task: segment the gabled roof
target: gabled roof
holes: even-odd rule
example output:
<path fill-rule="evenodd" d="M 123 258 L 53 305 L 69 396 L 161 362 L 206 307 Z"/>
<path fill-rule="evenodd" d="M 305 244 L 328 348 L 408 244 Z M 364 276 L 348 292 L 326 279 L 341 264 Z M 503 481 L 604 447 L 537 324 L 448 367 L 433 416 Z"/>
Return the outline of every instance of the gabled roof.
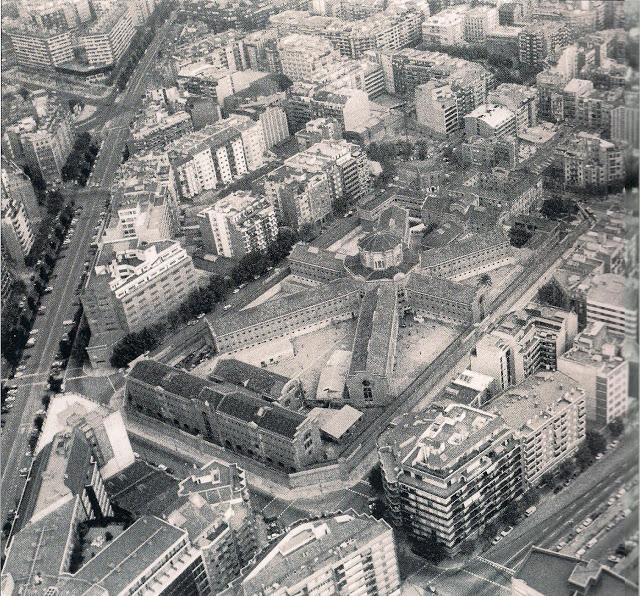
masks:
<path fill-rule="evenodd" d="M 225 381 L 234 385 L 243 387 L 263 396 L 277 400 L 280 398 L 283 388 L 291 380 L 286 377 L 235 359 L 220 359 L 209 377 L 217 380 Z"/>

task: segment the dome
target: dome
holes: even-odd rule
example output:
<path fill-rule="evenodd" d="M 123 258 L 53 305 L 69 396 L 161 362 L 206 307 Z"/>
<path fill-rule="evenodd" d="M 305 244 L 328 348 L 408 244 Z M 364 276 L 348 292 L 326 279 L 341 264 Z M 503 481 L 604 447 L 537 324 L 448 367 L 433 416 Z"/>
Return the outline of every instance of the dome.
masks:
<path fill-rule="evenodd" d="M 385 231 L 377 231 L 369 234 L 359 240 L 358 245 L 360 250 L 365 252 L 380 253 L 392 250 L 401 244 L 401 239 L 391 232 Z"/>

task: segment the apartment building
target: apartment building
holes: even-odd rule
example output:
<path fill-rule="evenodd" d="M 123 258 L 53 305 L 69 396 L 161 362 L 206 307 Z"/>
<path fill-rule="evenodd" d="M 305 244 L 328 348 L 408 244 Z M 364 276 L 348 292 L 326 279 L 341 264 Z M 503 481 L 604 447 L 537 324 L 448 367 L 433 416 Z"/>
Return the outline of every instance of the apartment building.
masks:
<path fill-rule="evenodd" d="M 266 250 L 269 244 L 277 239 L 278 227 L 275 209 L 266 198 L 256 196 L 247 191 L 236 191 L 213 204 L 198 213 L 198 221 L 203 240 L 206 248 L 210 253 L 227 257 L 239 258 L 252 252 L 262 252 Z"/>
<path fill-rule="evenodd" d="M 638 334 L 638 305 L 637 286 L 621 275 L 610 273 L 605 273 L 595 276 L 591 279 L 586 295 L 586 313 L 588 322 L 604 322 L 611 333 L 637 340 Z"/>
<path fill-rule="evenodd" d="M 493 104 L 502 106 L 512 112 L 515 116 L 516 132 L 519 133 L 524 132 L 527 128 L 537 126 L 538 98 L 536 88 L 509 83 L 502 83 L 494 90 L 490 91 L 487 98 L 487 102 Z"/>
<path fill-rule="evenodd" d="M 167 153 L 175 174 L 180 195 L 184 198 L 192 198 L 206 190 L 211 190 L 223 185 L 228 184 L 263 165 L 266 147 L 261 124 L 246 116 L 234 115 L 184 136 L 167 147 Z"/>
<path fill-rule="evenodd" d="M 263 185 L 265 196 L 269 203 L 275 207 L 279 221 L 297 230 L 306 224 L 315 225 L 324 221 L 332 211 L 332 195 L 329 177 L 325 171 L 310 172 L 284 165 L 268 173 L 264 178 Z"/>
<path fill-rule="evenodd" d="M 359 309 L 361 290 L 360 285 L 348 279 L 335 281 L 316 288 L 311 292 L 297 293 L 284 298 L 272 300 L 258 306 L 246 309 L 239 313 L 233 313 L 209 322 L 218 353 L 230 353 L 277 338 L 299 335 L 324 327 L 335 321 L 346 320 L 355 318 Z"/>
<path fill-rule="evenodd" d="M 492 400 L 487 407 L 488 411 L 502 417 L 508 427 L 512 429 L 516 440 L 520 443 L 524 481 L 527 487 L 538 485 L 544 473 L 555 471 L 562 462 L 572 457 L 585 439 L 586 431 L 586 395 L 582 385 L 560 372 L 538 372 Z"/>
<path fill-rule="evenodd" d="M 1 162 L 1 187 L 6 194 L 22 204 L 30 221 L 35 223 L 41 219 L 40 209 L 31 180 L 26 176 L 21 168 L 15 163 L 3 158 Z"/>
<path fill-rule="evenodd" d="M 316 285 L 331 282 L 346 276 L 344 261 L 337 257 L 335 253 L 320 249 L 314 246 L 299 242 L 293 248 L 288 258 L 289 265 L 291 270 L 291 275 L 307 284 Z"/>
<path fill-rule="evenodd" d="M 186 36 L 186 41 L 178 44 L 175 48 L 171 57 L 175 74 L 186 65 L 197 63 L 206 63 L 218 69 L 223 69 L 232 72 L 246 70 L 249 66 L 246 59 L 245 38 L 243 33 L 230 29 L 231 30 L 209 33 L 204 35 Z"/>
<path fill-rule="evenodd" d="M 486 34 L 486 46 L 488 58 L 501 58 L 509 60 L 513 63 L 518 59 L 519 53 L 519 35 L 523 27 L 515 26 L 500 25 L 495 27 Z"/>
<path fill-rule="evenodd" d="M 516 132 L 516 118 L 514 113 L 508 109 L 495 104 L 485 104 L 477 108 L 464 116 L 464 120 L 465 132 L 467 136 L 479 136 L 487 138 L 514 135 Z"/>
<path fill-rule="evenodd" d="M 366 155 L 359 146 L 343 140 L 326 140 L 315 144 L 303 151 L 285 160 L 285 165 L 293 168 L 312 173 L 325 172 L 329 178 L 332 202 L 339 198 L 345 197 L 350 203 L 355 203 L 369 192 L 371 182 L 368 163 Z"/>
<path fill-rule="evenodd" d="M 41 68 L 51 68 L 61 66 L 74 60 L 74 43 L 72 31 L 66 30 L 60 31 L 50 30 L 41 30 L 33 25 L 24 23 L 16 24 L 9 23 L 2 28 L 7 32 L 16 56 L 17 63 L 22 66 Z"/>
<path fill-rule="evenodd" d="M 325 66 L 331 67 L 339 61 L 340 54 L 328 39 L 316 36 L 297 34 L 292 34 L 278 40 L 278 51 L 283 74 L 294 80 L 310 80 L 314 71 Z"/>
<path fill-rule="evenodd" d="M 366 128 L 370 115 L 369 97 L 365 91 L 349 88 L 321 89 L 312 94 L 310 101 L 310 111 L 311 119 L 324 118 L 333 118 L 339 122 L 343 131 L 351 131 L 356 132 Z"/>
<path fill-rule="evenodd" d="M 424 17 L 419 11 L 410 8 L 383 12 L 359 21 L 346 21 L 336 18 L 311 15 L 308 11 L 287 10 L 271 16 L 270 21 L 281 37 L 294 33 L 322 36 L 328 38 L 343 56 L 354 59 L 362 57 L 366 51 L 373 49 L 393 50 L 412 45 L 420 41 L 420 27 Z"/>
<path fill-rule="evenodd" d="M 579 132 L 565 142 L 557 146 L 554 156 L 557 164 L 556 171 L 560 176 L 560 180 L 568 186 L 576 189 L 593 188 L 604 188 L 621 184 L 624 179 L 625 171 L 623 152 L 618 146 L 597 136 L 583 132 Z"/>
<path fill-rule="evenodd" d="M 136 363 L 127 378 L 126 394 L 128 407 L 158 419 L 165 423 L 203 437 L 209 441 L 256 460 L 268 466 L 290 473 L 320 461 L 322 448 L 318 425 L 316 420 L 264 399 L 254 392 L 227 382 L 207 381 L 185 372 L 150 360 L 143 360 Z"/>
<path fill-rule="evenodd" d="M 12 295 L 15 281 L 15 275 L 12 269 L 10 259 L 3 243 L 0 246 L 0 283 L 1 309 L 5 308 L 11 295 Z"/>
<path fill-rule="evenodd" d="M 411 272 L 406 287 L 406 296 L 407 304 L 417 315 L 458 324 L 467 325 L 481 320 L 484 315 L 483 296 L 472 286 L 422 274 L 417 272 Z"/>
<path fill-rule="evenodd" d="M 46 182 L 51 183 L 61 181 L 61 171 L 72 148 L 74 132 L 70 113 L 66 105 L 57 102 L 52 96 L 42 107 L 38 109 L 36 117 L 28 117 L 8 127 L 5 134 L 4 140 L 7 145 L 5 156 L 19 163 L 28 165 L 33 171 L 39 173 Z"/>
<path fill-rule="evenodd" d="M 422 24 L 422 37 L 423 43 L 429 47 L 444 47 L 461 45 L 464 40 L 465 34 L 465 15 L 469 9 L 468 5 L 457 5 L 444 9 L 426 19 Z"/>
<path fill-rule="evenodd" d="M 434 81 L 417 86 L 415 92 L 416 116 L 418 124 L 425 127 L 431 132 L 443 138 L 447 138 L 459 129 L 459 118 L 457 98 L 448 84 Z"/>
<path fill-rule="evenodd" d="M 466 369 L 454 379 L 439 393 L 434 401 L 451 402 L 459 403 L 473 407 L 482 407 L 492 399 L 496 393 L 496 383 L 494 377 Z"/>
<path fill-rule="evenodd" d="M 213 460 L 179 482 L 177 494 L 179 506 L 167 515 L 167 522 L 187 531 L 191 542 L 201 553 L 211 592 L 218 594 L 240 575 L 241 571 L 256 555 L 258 548 L 258 526 L 252 507 L 245 471 L 236 464 L 226 464 Z"/>
<path fill-rule="evenodd" d="M 422 252 L 420 259 L 420 266 L 423 273 L 430 276 L 439 277 L 459 281 L 485 273 L 515 262 L 515 252 L 508 239 L 500 231 L 485 235 L 474 235 L 447 245 Z"/>
<path fill-rule="evenodd" d="M 543 24 L 537 23 L 527 24 L 518 36 L 519 46 L 519 60 L 521 64 L 532 66 L 541 65 L 550 53 L 554 50 L 560 50 L 569 44 L 569 34 L 568 30 L 564 24 L 557 22 L 547 22 Z"/>
<path fill-rule="evenodd" d="M 128 242 L 126 248 L 121 245 L 105 245 L 99 250 L 95 265 L 81 294 L 81 299 L 92 334 L 88 352 L 93 365 L 103 364 L 108 361 L 112 345 L 128 332 L 136 331 L 156 321 L 178 307 L 197 286 L 195 270 L 191 259 L 179 243 L 165 240 L 149 244 L 133 240 Z"/>
<path fill-rule="evenodd" d="M 150 243 L 173 238 L 179 231 L 177 190 L 172 169 L 165 154 L 147 153 L 141 156 L 132 157 L 122 165 L 112 186 L 111 215 L 100 239 L 101 244 L 117 243 L 123 241 L 135 240 Z"/>
<path fill-rule="evenodd" d="M 315 520 L 298 522 L 273 544 L 260 554 L 256 561 L 246 569 L 225 595 L 237 594 L 257 596 L 266 593 L 278 596 L 296 593 L 315 593 L 322 589 L 332 593 L 358 594 L 368 591 L 393 596 L 400 595 L 400 580 L 393 531 L 384 520 L 376 520 L 369 515 L 358 514 L 350 510 L 345 513 Z"/>
<path fill-rule="evenodd" d="M 617 143 L 624 142 L 628 143 L 631 147 L 640 147 L 640 110 L 638 106 L 640 99 L 638 92 L 629 92 L 625 94 L 625 100 L 624 105 L 620 105 L 612 109 L 610 114 L 611 122 L 611 139 Z"/>
<path fill-rule="evenodd" d="M 586 395 L 586 407 L 588 424 L 596 429 L 601 429 L 616 418 L 623 418 L 627 415 L 629 392 L 629 363 L 622 355 L 622 343 L 619 336 L 611 334 L 606 324 L 592 321 L 576 339 L 574 346 L 558 358 L 558 369 L 583 387 Z"/>
<path fill-rule="evenodd" d="M 395 526 L 401 526 L 413 536 L 424 539 L 434 534 L 450 554 L 456 554 L 462 543 L 479 535 L 485 526 L 499 515 L 505 505 L 523 494 L 521 444 L 499 416 L 461 404 L 451 403 L 443 406 L 434 405 L 422 412 L 406 414 L 396 419 L 378 440 L 378 452 L 383 478 L 385 498 Z"/>
<path fill-rule="evenodd" d="M 113 65 L 117 64 L 128 48 L 136 32 L 129 5 L 116 4 L 108 11 L 99 15 L 96 20 L 87 27 L 78 37 L 78 43 L 84 49 L 86 60 L 89 65 Z"/>
<path fill-rule="evenodd" d="M 184 111 L 178 111 L 171 114 L 165 110 L 158 108 L 147 114 L 143 121 L 138 121 L 131 133 L 131 139 L 128 144 L 132 153 L 141 153 L 147 151 L 162 151 L 168 145 L 193 131 L 193 123 L 190 115 Z"/>
<path fill-rule="evenodd" d="M 249 117 L 253 120 L 259 122 L 262 127 L 266 151 L 279 144 L 290 137 L 289 129 L 285 110 L 280 105 L 280 99 L 267 99 L 262 101 L 258 100 L 244 103 L 240 106 L 233 109 L 233 113 Z"/>
<path fill-rule="evenodd" d="M 521 382 L 539 370 L 556 370 L 558 359 L 571 345 L 577 333 L 578 323 L 576 313 L 530 303 L 525 309 L 511 313 L 502 320 L 491 333 L 483 336 L 477 343 L 471 358 L 471 369 L 493 377 L 501 389 L 505 390 L 510 386 Z"/>
<path fill-rule="evenodd" d="M 303 151 L 316 143 L 326 140 L 339 140 L 342 135 L 342 128 L 339 121 L 330 117 L 313 119 L 306 123 L 303 129 L 295 133 L 295 135 L 299 151 Z"/>
<path fill-rule="evenodd" d="M 464 14 L 464 41 L 475 43 L 486 41 L 487 35 L 493 31 L 499 24 L 498 8 L 490 6 L 476 6 L 467 10 Z"/>
<path fill-rule="evenodd" d="M 32 249 L 34 242 L 34 234 L 31 221 L 28 216 L 24 205 L 19 198 L 14 198 L 5 192 L 3 186 L 1 198 L 1 221 L 2 245 L 18 269 L 23 269 L 25 266 L 25 259 Z"/>
<path fill-rule="evenodd" d="M 357 407 L 368 407 L 386 405 L 390 400 L 390 382 L 394 367 L 398 325 L 398 302 L 397 291 L 394 284 L 386 283 L 368 291 L 362 299 L 352 349 L 352 358 L 346 381 L 347 390 L 344 399 Z"/>

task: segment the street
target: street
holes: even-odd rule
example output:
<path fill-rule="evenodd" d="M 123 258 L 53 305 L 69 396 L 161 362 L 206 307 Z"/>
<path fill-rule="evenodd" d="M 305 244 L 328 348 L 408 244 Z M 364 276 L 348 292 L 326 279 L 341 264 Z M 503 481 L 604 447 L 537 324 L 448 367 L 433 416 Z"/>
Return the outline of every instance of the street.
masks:
<path fill-rule="evenodd" d="M 106 199 L 109 187 L 121 162 L 124 144 L 128 136 L 128 124 L 134 114 L 146 82 L 147 72 L 172 22 L 171 17 L 158 33 L 132 75 L 121 102 L 104 111 L 106 119 L 123 105 L 127 108 L 115 120 L 108 129 L 101 149 L 95 162 L 89 187 L 74 192 L 76 204 L 84 206 L 75 231 L 67 248 L 66 256 L 58 260 L 54 269 L 55 279 L 51 280 L 52 292 L 42 303 L 50 306 L 45 313 L 37 318 L 34 327 L 39 329 L 35 346 L 30 349 L 31 358 L 27 360 L 24 375 L 15 381 L 19 387 L 14 408 L 10 420 L 3 430 L 1 439 L 2 501 L 0 508 L 3 524 L 10 510 L 14 509 L 19 501 L 26 481 L 18 475 L 20 468 L 31 466 L 31 458 L 27 450 L 35 413 L 42 407 L 41 400 L 47 385 L 49 371 L 57 353 L 59 342 L 64 332 L 63 322 L 74 312 L 75 291 L 84 270 L 84 262 L 88 255 L 89 246 Z"/>

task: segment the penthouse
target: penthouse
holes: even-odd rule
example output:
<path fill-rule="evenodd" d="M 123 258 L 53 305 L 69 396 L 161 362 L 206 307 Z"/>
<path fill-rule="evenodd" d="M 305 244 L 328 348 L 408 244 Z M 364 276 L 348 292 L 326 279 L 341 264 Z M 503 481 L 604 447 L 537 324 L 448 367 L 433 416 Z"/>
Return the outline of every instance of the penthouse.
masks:
<path fill-rule="evenodd" d="M 524 479 L 528 486 L 537 485 L 544 474 L 552 471 L 575 454 L 580 444 L 584 441 L 586 430 L 586 416 L 585 391 L 570 378 L 559 372 L 538 372 L 490 402 L 489 411 L 501 416 L 509 427 L 514 431 L 514 436 L 521 444 Z"/>
<path fill-rule="evenodd" d="M 346 276 L 346 271 L 344 265 L 344 261 L 336 257 L 335 253 L 324 250 L 302 243 L 297 243 L 293 248 L 288 258 L 292 275 L 299 279 L 314 284 L 331 282 Z"/>
<path fill-rule="evenodd" d="M 231 383 L 208 381 L 166 365 L 150 360 L 143 360 L 136 363 L 127 377 L 126 396 L 128 407 L 158 419 L 164 423 L 203 437 L 207 440 L 273 467 L 292 472 L 319 461 L 322 448 L 318 425 L 316 421 L 266 400 L 248 389 Z"/>
<path fill-rule="evenodd" d="M 347 393 L 345 397 L 349 402 L 364 406 L 374 406 L 385 405 L 389 400 L 389 383 L 393 372 L 398 326 L 397 291 L 394 284 L 382 284 L 365 294 L 361 303 L 357 327 L 352 349 L 352 358 L 347 380 Z"/>
<path fill-rule="evenodd" d="M 483 317 L 483 298 L 474 287 L 440 278 L 414 272 L 410 275 L 406 288 L 407 303 L 416 314 L 442 321 L 447 321 L 457 324 L 470 324 L 480 321 Z"/>
<path fill-rule="evenodd" d="M 420 266 L 425 274 L 459 281 L 471 277 L 505 266 L 513 262 L 515 257 L 515 252 L 508 239 L 499 233 L 495 233 L 488 236 L 474 236 L 466 238 L 439 248 L 433 249 L 422 253 Z"/>
<path fill-rule="evenodd" d="M 507 503 L 518 497 L 522 493 L 520 447 L 512 432 L 497 415 L 452 402 L 444 407 L 434 406 L 423 412 L 406 414 L 393 421 L 390 429 L 383 433 L 378 440 L 378 451 L 384 484 L 385 498 L 395 526 L 403 526 L 415 537 L 422 539 L 434 534 L 450 554 L 455 554 L 463 542 L 478 535 L 483 526 L 496 517 Z"/>
<path fill-rule="evenodd" d="M 333 322 L 355 318 L 359 307 L 361 292 L 360 285 L 350 280 L 346 279 L 332 282 L 326 285 L 315 288 L 313 292 L 298 293 L 284 298 L 269 301 L 261 305 L 212 320 L 208 319 L 218 353 L 229 353 L 260 344 L 275 338 L 297 335 L 321 328 Z"/>

